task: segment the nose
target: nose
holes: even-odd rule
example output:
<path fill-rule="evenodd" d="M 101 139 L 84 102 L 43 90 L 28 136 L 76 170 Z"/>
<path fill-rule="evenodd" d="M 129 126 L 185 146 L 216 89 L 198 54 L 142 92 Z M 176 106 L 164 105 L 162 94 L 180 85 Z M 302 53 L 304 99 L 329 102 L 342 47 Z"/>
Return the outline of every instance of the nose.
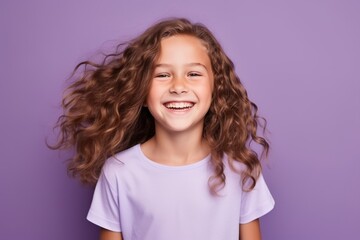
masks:
<path fill-rule="evenodd" d="M 186 79 L 181 77 L 175 77 L 177 78 L 173 78 L 172 81 L 170 89 L 169 88 L 170 93 L 180 94 L 188 92 L 188 91 L 186 83 Z"/>

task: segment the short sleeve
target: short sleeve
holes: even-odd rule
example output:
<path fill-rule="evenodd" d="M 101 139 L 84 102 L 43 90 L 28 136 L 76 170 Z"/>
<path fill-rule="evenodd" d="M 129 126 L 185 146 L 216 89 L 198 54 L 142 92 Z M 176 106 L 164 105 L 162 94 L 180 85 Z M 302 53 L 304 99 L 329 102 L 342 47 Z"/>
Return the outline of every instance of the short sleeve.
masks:
<path fill-rule="evenodd" d="M 121 227 L 119 213 L 119 200 L 117 191 L 110 183 L 109 179 L 106 175 L 106 168 L 104 168 L 100 176 L 95 189 L 90 209 L 87 216 L 87 220 L 103 228 L 113 231 L 117 232 L 121 232 Z"/>
<path fill-rule="evenodd" d="M 262 175 L 262 173 L 257 180 L 256 185 L 254 189 L 248 192 L 243 192 L 242 196 L 240 212 L 240 216 L 239 223 L 242 224 L 248 223 L 266 214 L 271 211 L 274 207 L 275 203 L 273 198 L 268 188 Z"/>

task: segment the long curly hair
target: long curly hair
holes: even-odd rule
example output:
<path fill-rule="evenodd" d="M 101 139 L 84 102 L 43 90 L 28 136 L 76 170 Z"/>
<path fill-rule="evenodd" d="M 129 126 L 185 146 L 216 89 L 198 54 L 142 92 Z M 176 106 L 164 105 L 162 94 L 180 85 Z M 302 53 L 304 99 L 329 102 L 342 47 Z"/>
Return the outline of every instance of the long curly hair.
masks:
<path fill-rule="evenodd" d="M 209 180 L 210 190 L 215 193 L 225 185 L 226 180 L 223 159 L 225 153 L 230 160 L 230 166 L 235 169 L 234 162 L 243 163 L 246 167 L 241 171 L 243 184 L 249 183 L 247 189 L 253 189 L 261 171 L 260 156 L 250 146 L 253 141 L 261 147 L 261 155 L 268 153 L 269 145 L 265 138 L 258 134 L 258 127 L 266 129 L 266 120 L 257 115 L 257 106 L 249 100 L 246 90 L 235 72 L 233 64 L 211 32 L 203 24 L 193 24 L 189 20 L 181 18 L 163 20 L 149 28 L 142 34 L 128 43 L 119 45 L 115 53 L 106 55 L 101 63 L 86 61 L 82 62 L 76 66 L 74 73 L 79 72 L 79 68 L 83 68 L 80 74 L 65 92 L 62 102 L 64 113 L 59 118 L 56 126 L 60 129 L 58 142 L 52 149 L 75 148 L 75 155 L 69 160 L 68 171 L 70 175 L 78 177 L 85 183 L 96 183 L 106 159 L 118 152 L 125 150 L 139 143 L 143 143 L 155 135 L 154 119 L 147 108 L 143 106 L 149 91 L 155 63 L 159 55 L 161 39 L 180 34 L 190 35 L 200 39 L 208 51 L 214 75 L 214 87 L 211 106 L 205 117 L 203 135 L 211 150 L 211 160 L 214 171 L 213 176 Z"/>

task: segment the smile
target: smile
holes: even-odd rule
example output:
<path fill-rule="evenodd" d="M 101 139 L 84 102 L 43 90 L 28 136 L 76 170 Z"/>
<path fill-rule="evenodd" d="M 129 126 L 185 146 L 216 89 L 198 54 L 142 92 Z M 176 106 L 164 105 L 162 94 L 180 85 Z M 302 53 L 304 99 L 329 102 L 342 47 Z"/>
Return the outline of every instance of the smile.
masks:
<path fill-rule="evenodd" d="M 188 109 L 192 108 L 194 105 L 194 103 L 190 102 L 168 102 L 164 104 L 165 107 L 169 109 L 177 110 Z"/>

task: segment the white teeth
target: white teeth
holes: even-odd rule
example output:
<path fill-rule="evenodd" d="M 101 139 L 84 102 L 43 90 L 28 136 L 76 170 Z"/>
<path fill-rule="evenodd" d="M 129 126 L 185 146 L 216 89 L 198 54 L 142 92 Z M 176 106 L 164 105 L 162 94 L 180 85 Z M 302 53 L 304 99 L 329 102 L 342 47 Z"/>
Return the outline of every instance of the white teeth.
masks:
<path fill-rule="evenodd" d="M 195 104 L 188 102 L 170 102 L 165 104 L 165 107 L 171 109 L 183 109 L 190 108 Z"/>

